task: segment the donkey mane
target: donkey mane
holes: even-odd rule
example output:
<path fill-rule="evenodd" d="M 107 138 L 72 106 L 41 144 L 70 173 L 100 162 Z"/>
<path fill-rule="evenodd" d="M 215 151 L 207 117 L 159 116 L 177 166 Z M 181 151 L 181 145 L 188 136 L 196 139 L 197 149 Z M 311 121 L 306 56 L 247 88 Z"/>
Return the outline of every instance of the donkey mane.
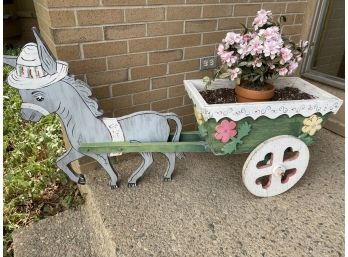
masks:
<path fill-rule="evenodd" d="M 89 86 L 84 82 L 78 79 L 76 79 L 70 76 L 66 76 L 61 80 L 64 82 L 68 84 L 74 88 L 81 97 L 81 98 L 88 107 L 95 117 L 99 117 L 103 114 L 101 110 L 100 112 L 98 109 L 99 108 L 96 99 L 91 98 L 92 92 Z"/>

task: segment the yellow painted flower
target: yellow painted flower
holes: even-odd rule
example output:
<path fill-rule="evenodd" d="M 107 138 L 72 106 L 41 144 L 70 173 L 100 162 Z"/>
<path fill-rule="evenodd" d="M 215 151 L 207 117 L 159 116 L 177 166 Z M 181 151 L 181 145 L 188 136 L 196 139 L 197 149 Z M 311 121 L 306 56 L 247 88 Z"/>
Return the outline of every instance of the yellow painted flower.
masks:
<path fill-rule="evenodd" d="M 201 125 L 204 121 L 204 119 L 202 113 L 200 113 L 194 106 L 194 112 L 198 125 Z"/>
<path fill-rule="evenodd" d="M 318 115 L 313 115 L 309 117 L 304 119 L 303 122 L 304 126 L 302 128 L 302 132 L 311 135 L 309 136 L 313 136 L 316 132 L 322 128 L 321 124 L 323 120 L 321 119 L 323 118 L 316 116 Z"/>

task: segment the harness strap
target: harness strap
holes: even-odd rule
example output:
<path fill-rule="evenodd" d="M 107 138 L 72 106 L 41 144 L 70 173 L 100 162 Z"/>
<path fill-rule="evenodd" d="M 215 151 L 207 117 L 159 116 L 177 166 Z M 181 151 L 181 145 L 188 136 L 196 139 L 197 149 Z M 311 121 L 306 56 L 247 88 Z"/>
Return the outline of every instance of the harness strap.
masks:
<path fill-rule="evenodd" d="M 108 129 L 111 135 L 113 143 L 114 142 L 124 142 L 124 135 L 121 127 L 118 122 L 116 118 L 103 118 L 102 120 Z M 117 152 L 119 153 L 110 153 L 109 156 L 117 156 L 122 155 L 122 152 Z"/>

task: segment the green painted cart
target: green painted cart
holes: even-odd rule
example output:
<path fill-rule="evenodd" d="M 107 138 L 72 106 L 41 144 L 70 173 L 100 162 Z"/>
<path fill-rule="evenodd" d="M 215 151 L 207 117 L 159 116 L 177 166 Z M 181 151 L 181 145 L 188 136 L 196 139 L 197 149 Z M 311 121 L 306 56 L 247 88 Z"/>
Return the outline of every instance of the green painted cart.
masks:
<path fill-rule="evenodd" d="M 204 90 L 202 80 L 188 80 L 184 81 L 186 91 L 193 102 L 199 131 L 181 133 L 179 142 L 172 142 L 170 137 L 167 142 L 134 143 L 128 142 L 114 142 L 87 144 L 81 144 L 79 151 L 84 152 L 102 153 L 119 152 L 211 152 L 216 155 L 244 153 L 250 153 L 242 170 L 243 181 L 247 189 L 256 196 L 265 197 L 277 195 L 286 191 L 296 184 L 303 175 L 307 167 L 309 160 L 308 145 L 312 144 L 314 136 L 330 115 L 336 113 L 343 101 L 328 93 L 297 77 L 278 78 L 275 84 L 276 88 L 287 87 L 297 87 L 315 97 L 315 99 L 305 100 L 250 103 L 218 104 L 208 105 L 198 91 Z M 222 88 L 234 87 L 232 82 L 225 80 L 216 80 L 213 88 Z"/>

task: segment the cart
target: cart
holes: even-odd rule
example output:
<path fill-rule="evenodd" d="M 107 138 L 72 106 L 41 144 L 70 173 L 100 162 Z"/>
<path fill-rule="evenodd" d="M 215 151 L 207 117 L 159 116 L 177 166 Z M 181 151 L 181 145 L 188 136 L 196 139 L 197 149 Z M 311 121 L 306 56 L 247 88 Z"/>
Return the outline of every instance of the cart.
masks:
<path fill-rule="evenodd" d="M 244 165 L 242 172 L 243 182 L 247 189 L 253 194 L 260 197 L 266 197 L 278 195 L 290 189 L 298 182 L 305 172 L 309 161 L 309 154 L 308 145 L 312 144 L 315 135 L 321 128 L 330 115 L 336 113 L 342 104 L 342 100 L 314 86 L 306 81 L 296 77 L 278 78 L 275 85 L 276 88 L 287 87 L 297 87 L 316 98 L 307 100 L 248 103 L 220 104 L 208 105 L 198 92 L 204 89 L 202 80 L 188 80 L 184 81 L 186 91 L 192 100 L 199 130 L 191 132 L 182 132 L 178 142 L 170 142 L 173 138 L 169 137 L 168 142 L 154 142 L 142 143 L 120 142 L 91 143 L 81 144 L 79 149 L 82 153 L 139 152 L 211 152 L 216 155 L 250 153 Z M 226 80 L 216 80 L 214 87 L 234 88 L 233 83 Z"/>

